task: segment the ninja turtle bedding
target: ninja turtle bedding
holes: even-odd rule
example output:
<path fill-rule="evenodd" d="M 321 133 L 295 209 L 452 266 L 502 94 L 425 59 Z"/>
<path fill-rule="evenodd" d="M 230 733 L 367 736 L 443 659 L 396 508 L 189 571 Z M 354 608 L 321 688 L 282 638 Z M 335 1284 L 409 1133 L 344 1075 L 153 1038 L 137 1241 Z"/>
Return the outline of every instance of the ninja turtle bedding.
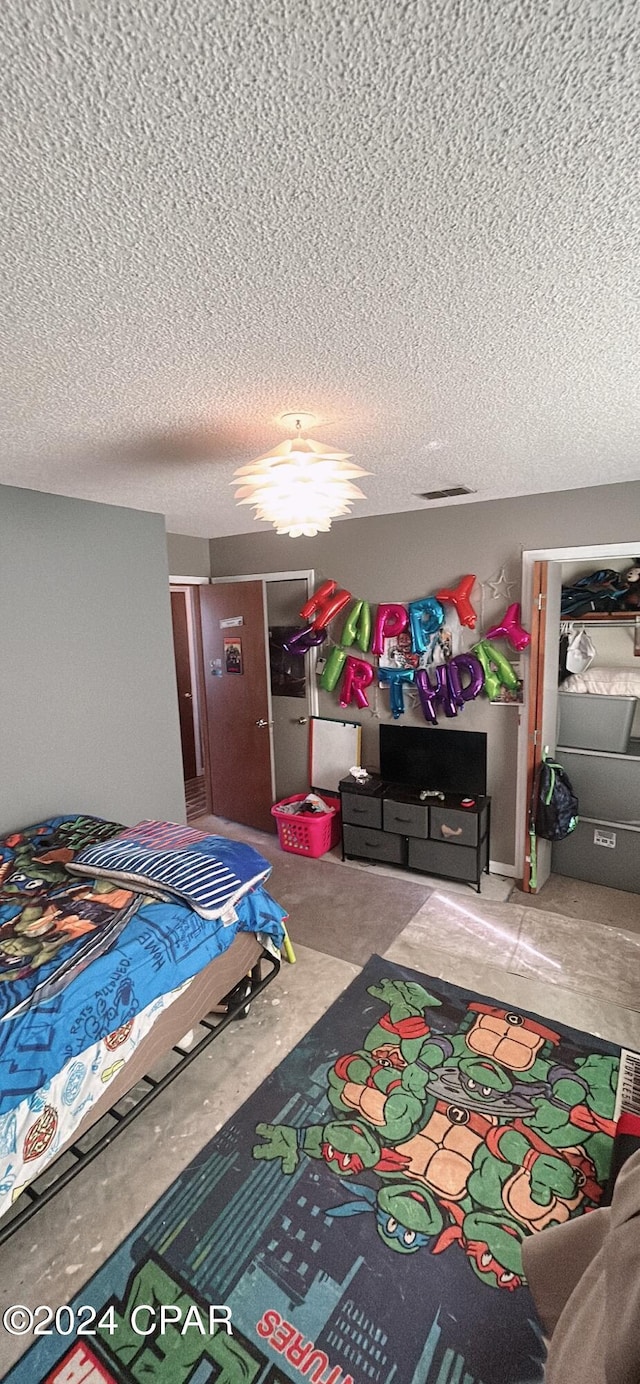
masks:
<path fill-rule="evenodd" d="M 531 1296 L 523 1276 L 521 1250 L 524 1238 L 589 1211 L 600 1203 L 610 1164 L 620 1052 L 606 1042 L 374 957 L 346 992 L 202 1152 L 80 1293 L 77 1302 L 94 1306 L 100 1324 L 91 1338 L 44 1337 L 7 1378 L 14 1384 L 60 1384 L 73 1378 L 130 1384 L 143 1379 L 223 1384 L 366 1384 L 531 1384 L 543 1375 L 544 1348 Z M 145 1303 L 143 1329 L 170 1303 L 172 1322 L 145 1335 L 131 1327 L 132 1310 Z M 208 1331 L 208 1303 L 231 1308 L 233 1334 Z"/>
<path fill-rule="evenodd" d="M 120 825 L 85 816 L 55 817 L 0 840 L 0 1115 L 37 1093 L 72 1058 L 132 1020 L 161 995 L 188 980 L 229 947 L 238 931 L 253 931 L 281 946 L 283 911 L 260 885 L 241 898 L 228 921 L 223 917 L 206 920 L 183 903 L 169 898 L 161 900 L 105 879 L 74 876 L 69 870 L 76 854 L 93 843 L 111 839 L 124 829 Z M 256 870 L 255 852 L 239 843 L 220 840 L 220 858 L 233 862 L 234 878 Z M 267 861 L 258 857 L 263 878 L 270 868 Z"/>
<path fill-rule="evenodd" d="M 134 1018 L 95 1042 L 72 1059 L 40 1088 L 11 1109 L 0 1115 L 0 1220 L 8 1212 L 25 1188 L 41 1176 L 76 1132 L 90 1108 L 98 1103 L 158 1020 L 161 1014 L 180 998 L 193 982 L 187 980 L 182 986 L 157 998 Z"/>

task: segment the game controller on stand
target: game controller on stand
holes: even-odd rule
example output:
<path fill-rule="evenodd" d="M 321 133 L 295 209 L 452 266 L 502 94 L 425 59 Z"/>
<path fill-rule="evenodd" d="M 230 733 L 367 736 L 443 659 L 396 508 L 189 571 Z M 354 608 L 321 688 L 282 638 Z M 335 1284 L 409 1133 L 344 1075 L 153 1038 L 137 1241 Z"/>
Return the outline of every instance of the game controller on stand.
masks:
<path fill-rule="evenodd" d="M 445 796 L 444 792 L 437 790 L 421 790 L 419 797 L 421 802 L 423 802 L 429 798 L 436 798 L 443 801 Z"/>

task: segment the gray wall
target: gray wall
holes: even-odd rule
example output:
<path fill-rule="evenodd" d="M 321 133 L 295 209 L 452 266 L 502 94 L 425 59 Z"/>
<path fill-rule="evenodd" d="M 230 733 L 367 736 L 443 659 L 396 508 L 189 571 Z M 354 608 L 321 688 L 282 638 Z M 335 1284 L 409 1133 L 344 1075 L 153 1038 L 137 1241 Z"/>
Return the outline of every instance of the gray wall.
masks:
<path fill-rule="evenodd" d="M 163 517 L 158 515 L 0 486 L 0 601 L 1 623 L 0 704 L 0 831 L 23 826 L 49 815 L 81 811 L 131 824 L 145 817 L 185 821 L 184 796 L 169 601 L 167 556 Z"/>
<path fill-rule="evenodd" d="M 636 541 L 640 535 L 640 481 L 626 484 L 408 512 L 400 514 L 336 522 L 329 533 L 310 539 L 288 539 L 264 530 L 211 541 L 211 575 L 219 576 L 315 567 L 318 580 L 331 576 L 355 595 L 376 602 L 381 600 L 407 602 L 455 582 L 466 572 L 474 572 L 484 582 L 504 565 L 514 587 L 510 600 L 518 600 L 522 550 L 527 549 Z M 488 732 L 489 789 L 493 796 L 492 859 L 511 865 L 515 860 L 515 823 L 518 707 L 489 704 L 485 697 L 467 706 L 453 727 Z M 377 764 L 378 723 L 367 711 L 363 715 L 363 761 L 373 767 Z M 321 694 L 320 709 L 322 715 L 340 717 L 337 694 Z M 485 625 L 489 625 L 504 608 L 504 602 L 484 600 Z M 385 708 L 382 719 L 388 719 L 386 693 L 380 693 L 379 705 Z M 419 714 L 404 718 L 425 724 Z"/>
<path fill-rule="evenodd" d="M 166 537 L 167 545 L 169 572 L 171 576 L 209 577 L 210 571 L 209 540 L 205 538 L 193 537 L 168 533 Z"/>

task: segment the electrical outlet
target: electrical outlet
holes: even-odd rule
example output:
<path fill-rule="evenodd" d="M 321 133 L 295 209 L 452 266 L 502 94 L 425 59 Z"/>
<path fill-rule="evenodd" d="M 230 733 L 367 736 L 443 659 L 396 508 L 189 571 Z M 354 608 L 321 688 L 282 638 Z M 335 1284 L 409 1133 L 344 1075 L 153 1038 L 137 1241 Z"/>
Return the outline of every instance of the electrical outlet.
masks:
<path fill-rule="evenodd" d="M 612 831 L 604 831 L 596 829 L 593 837 L 594 845 L 615 849 L 616 847 L 616 833 Z"/>

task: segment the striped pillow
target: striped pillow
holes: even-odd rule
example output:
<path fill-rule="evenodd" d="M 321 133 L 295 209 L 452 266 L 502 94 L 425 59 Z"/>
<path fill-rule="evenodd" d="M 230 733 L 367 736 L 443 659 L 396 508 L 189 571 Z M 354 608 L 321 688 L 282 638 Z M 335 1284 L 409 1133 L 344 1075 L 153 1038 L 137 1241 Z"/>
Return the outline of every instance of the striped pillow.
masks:
<path fill-rule="evenodd" d="M 113 880 L 169 894 L 185 902 L 204 919 L 213 920 L 230 915 L 241 897 L 266 879 L 271 871 L 270 863 L 250 846 L 226 838 L 213 836 L 172 823 L 143 822 L 108 841 L 93 845 L 80 852 L 67 868 L 74 873 Z"/>

